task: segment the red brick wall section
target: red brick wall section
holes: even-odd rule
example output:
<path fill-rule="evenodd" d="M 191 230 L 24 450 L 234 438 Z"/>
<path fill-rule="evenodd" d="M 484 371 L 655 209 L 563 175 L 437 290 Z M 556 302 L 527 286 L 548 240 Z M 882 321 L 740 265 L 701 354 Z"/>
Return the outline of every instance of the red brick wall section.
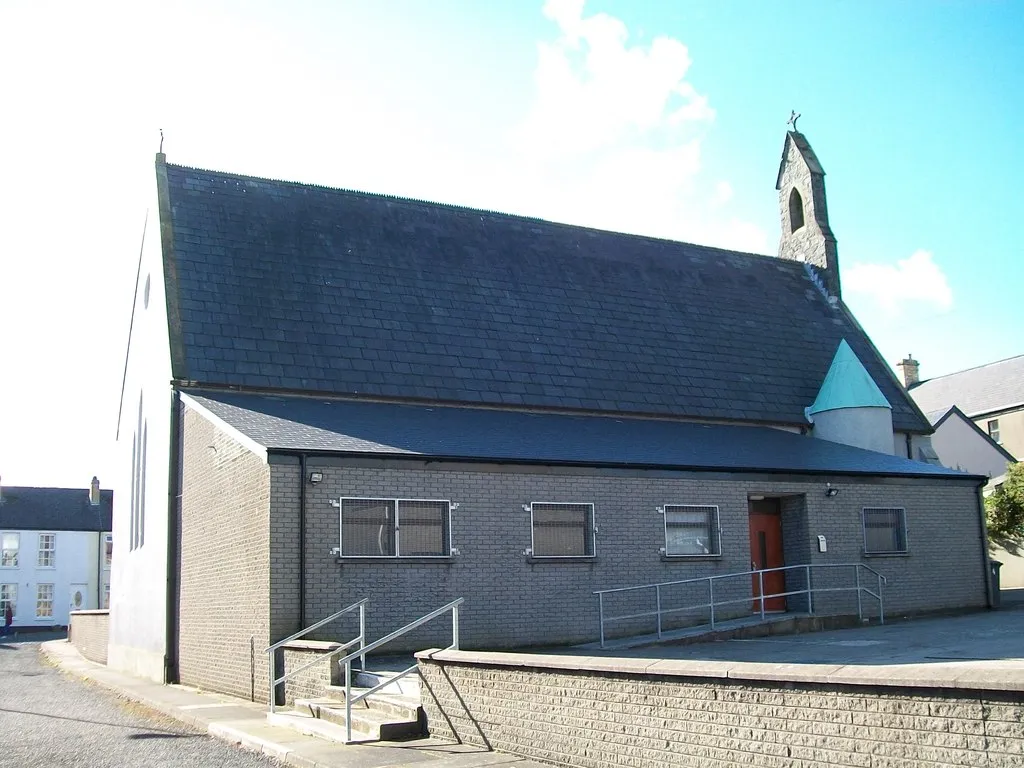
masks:
<path fill-rule="evenodd" d="M 185 410 L 182 446 L 181 555 L 180 593 L 179 674 L 182 683 L 261 701 L 267 698 L 268 662 L 264 650 L 269 644 L 269 545 L 270 471 L 263 460 L 191 410 Z"/>
<path fill-rule="evenodd" d="M 84 657 L 92 661 L 102 664 L 107 664 L 109 618 L 109 610 L 89 610 L 70 612 L 69 640 Z"/>

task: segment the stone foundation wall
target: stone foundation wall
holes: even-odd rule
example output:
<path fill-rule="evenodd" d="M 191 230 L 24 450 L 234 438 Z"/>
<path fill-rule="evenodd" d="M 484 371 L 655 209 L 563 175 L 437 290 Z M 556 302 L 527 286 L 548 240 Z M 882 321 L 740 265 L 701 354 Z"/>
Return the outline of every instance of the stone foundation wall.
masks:
<path fill-rule="evenodd" d="M 423 702 L 430 734 L 576 768 L 623 766 L 638 768 L 757 766 L 761 768 L 810 768 L 825 763 L 866 768 L 920 768 L 924 766 L 1019 766 L 1024 764 L 1024 679 L 1015 691 L 935 687 L 935 681 L 907 669 L 904 680 L 870 667 L 853 672 L 846 683 L 831 668 L 805 664 L 800 674 L 771 665 L 602 658 L 596 659 L 456 651 L 435 651 L 419 654 Z M 1004 678 L 999 687 L 1014 686 Z"/>
<path fill-rule="evenodd" d="M 72 611 L 69 615 L 69 632 L 68 639 L 83 656 L 92 661 L 103 664 L 107 664 L 108 648 L 109 620 L 109 610 L 89 610 L 85 611 Z"/>

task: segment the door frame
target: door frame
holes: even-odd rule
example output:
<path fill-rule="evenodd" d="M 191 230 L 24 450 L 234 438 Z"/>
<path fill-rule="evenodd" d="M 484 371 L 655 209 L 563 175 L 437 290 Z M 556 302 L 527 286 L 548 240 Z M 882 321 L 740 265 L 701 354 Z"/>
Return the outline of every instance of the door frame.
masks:
<path fill-rule="evenodd" d="M 748 500 L 748 531 L 750 542 L 752 613 L 775 613 L 788 611 L 786 596 L 762 598 L 762 587 L 769 595 L 786 592 L 785 571 L 772 571 L 766 574 L 760 572 L 768 568 L 777 568 L 785 566 L 785 550 L 781 502 L 780 498 L 763 496 L 759 498 L 751 496 Z M 766 536 L 761 536 L 762 553 L 757 553 L 754 549 L 754 521 L 755 515 L 763 520 L 770 518 L 776 520 L 771 526 L 775 535 L 771 536 L 771 544 Z M 763 527 L 758 533 L 764 533 Z"/>

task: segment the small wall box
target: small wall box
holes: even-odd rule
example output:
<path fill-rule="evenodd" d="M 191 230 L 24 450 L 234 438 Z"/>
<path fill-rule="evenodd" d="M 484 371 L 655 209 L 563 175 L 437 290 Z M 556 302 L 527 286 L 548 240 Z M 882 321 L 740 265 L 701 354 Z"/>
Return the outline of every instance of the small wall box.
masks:
<path fill-rule="evenodd" d="M 819 552 L 823 553 L 827 552 L 827 543 L 825 535 L 818 535 L 817 538 L 818 542 L 818 546 Z"/>

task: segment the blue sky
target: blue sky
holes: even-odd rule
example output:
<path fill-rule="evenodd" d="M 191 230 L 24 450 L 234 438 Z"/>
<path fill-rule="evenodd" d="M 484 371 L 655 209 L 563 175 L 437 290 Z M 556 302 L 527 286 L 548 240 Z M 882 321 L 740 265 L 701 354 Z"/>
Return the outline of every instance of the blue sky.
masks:
<path fill-rule="evenodd" d="M 437 200 L 773 254 L 779 231 L 775 177 L 791 108 L 826 169 L 831 223 L 838 240 L 845 299 L 891 365 L 912 351 L 926 378 L 1020 353 L 1024 197 L 1016 189 L 1024 170 L 1020 125 L 1024 122 L 1024 5 L 991 1 L 816 2 L 580 0 L 377 0 L 281 3 L 209 1 L 197 2 L 0 3 L 0 100 L 6 117 L 0 124 L 0 472 L 3 483 L 84 486 L 92 475 L 113 477 L 112 444 L 139 242 L 153 183 L 152 159 L 163 127 L 169 162 Z"/>

